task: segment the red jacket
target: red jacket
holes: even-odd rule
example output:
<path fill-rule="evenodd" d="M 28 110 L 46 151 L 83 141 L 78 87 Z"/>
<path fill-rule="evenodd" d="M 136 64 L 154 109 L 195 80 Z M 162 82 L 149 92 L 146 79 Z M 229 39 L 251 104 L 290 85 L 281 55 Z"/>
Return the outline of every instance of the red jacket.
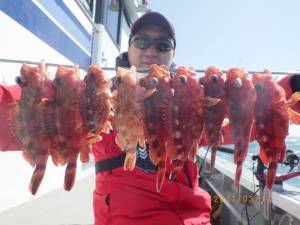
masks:
<path fill-rule="evenodd" d="M 183 224 L 187 225 L 204 224 L 210 224 L 211 201 L 208 193 L 204 190 L 198 187 L 198 169 L 195 163 L 188 161 L 185 166 L 173 182 L 169 182 L 166 178 L 161 191 L 157 194 L 155 186 L 156 180 L 156 174 L 150 172 L 146 173 L 139 169 L 135 169 L 131 172 L 125 171 L 120 167 L 108 172 L 101 172 L 96 175 L 96 187 L 94 193 L 94 205 L 95 225 L 163 225 L 178 225 Z M 11 132 L 10 115 L 14 100 L 20 99 L 20 90 L 17 86 L 5 87 L 0 85 L 0 150 L 20 150 L 21 146 Z M 112 130 L 111 134 L 104 135 L 102 140 L 93 146 L 93 151 L 96 162 L 105 159 L 115 156 L 120 155 L 121 151 L 114 141 L 115 134 Z M 167 177 L 170 171 L 168 167 L 167 172 Z M 189 185 L 189 179 L 191 182 L 191 188 Z"/>
<path fill-rule="evenodd" d="M 136 168 L 131 172 L 125 171 L 120 167 L 108 172 L 102 172 L 97 174 L 96 179 L 96 188 L 94 192 L 94 203 L 95 225 L 106 224 L 121 225 L 129 224 L 162 225 L 160 224 L 172 225 L 187 224 L 185 225 L 204 224 L 210 224 L 210 197 L 208 193 L 202 189 L 198 187 L 198 170 L 195 163 L 188 161 L 183 169 L 177 176 L 174 182 L 170 182 L 166 178 L 160 193 L 157 193 L 155 188 L 156 180 L 156 173 L 146 173 L 141 170 Z M 119 148 L 114 141 L 115 133 L 113 131 L 109 134 L 104 136 L 101 142 L 97 143 L 93 149 L 94 151 L 95 161 L 103 160 L 109 157 L 115 156 L 121 153 Z M 189 187 L 188 177 L 192 182 L 192 187 Z M 169 168 L 167 168 L 167 177 L 170 172 Z"/>

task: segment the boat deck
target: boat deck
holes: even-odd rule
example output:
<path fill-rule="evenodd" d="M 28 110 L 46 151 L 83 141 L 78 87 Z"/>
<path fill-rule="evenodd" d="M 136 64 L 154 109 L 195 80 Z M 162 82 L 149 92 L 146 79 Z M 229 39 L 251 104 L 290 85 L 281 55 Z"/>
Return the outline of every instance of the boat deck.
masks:
<path fill-rule="evenodd" d="M 93 215 L 93 203 L 92 198 L 95 180 L 94 175 L 91 175 L 77 182 L 76 183 L 71 191 L 67 192 L 61 188 L 28 202 L 16 207 L 0 213 L 0 224 L 11 225 L 25 225 L 23 224 L 32 225 L 92 225 L 94 220 Z"/>
<path fill-rule="evenodd" d="M 216 156 L 215 170 L 211 175 L 209 172 L 210 154 L 208 153 L 202 175 L 202 186 L 211 193 L 213 201 L 217 201 L 220 197 L 221 207 L 221 211 L 220 220 L 225 224 L 247 224 L 247 214 L 248 214 L 252 224 L 261 225 L 271 225 L 273 221 L 277 225 L 279 220 L 281 224 L 288 224 L 290 223 L 281 223 L 283 221 L 294 222 L 292 224 L 300 224 L 300 218 L 299 214 L 300 206 L 300 189 L 296 187 L 283 183 L 283 185 L 274 185 L 271 193 L 265 193 L 261 190 L 258 190 L 258 182 L 251 171 L 243 167 L 243 173 L 240 182 L 239 188 L 235 188 L 233 184 L 233 180 L 235 176 L 236 166 L 231 162 L 220 157 Z M 205 157 L 205 151 L 200 151 L 199 156 L 200 164 L 202 164 Z"/>

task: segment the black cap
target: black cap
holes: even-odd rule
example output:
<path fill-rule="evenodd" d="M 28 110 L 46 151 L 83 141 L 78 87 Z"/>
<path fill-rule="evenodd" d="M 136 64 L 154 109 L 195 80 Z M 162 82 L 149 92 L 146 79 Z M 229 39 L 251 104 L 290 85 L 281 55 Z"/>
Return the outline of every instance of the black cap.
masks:
<path fill-rule="evenodd" d="M 135 21 L 132 25 L 131 28 L 131 32 L 129 40 L 130 41 L 132 36 L 139 32 L 141 29 L 148 25 L 153 25 L 161 27 L 164 31 L 166 31 L 171 39 L 173 39 L 174 43 L 174 49 L 176 45 L 175 33 L 174 29 L 170 22 L 161 14 L 157 12 L 149 12 L 147 13 L 146 13 Z"/>

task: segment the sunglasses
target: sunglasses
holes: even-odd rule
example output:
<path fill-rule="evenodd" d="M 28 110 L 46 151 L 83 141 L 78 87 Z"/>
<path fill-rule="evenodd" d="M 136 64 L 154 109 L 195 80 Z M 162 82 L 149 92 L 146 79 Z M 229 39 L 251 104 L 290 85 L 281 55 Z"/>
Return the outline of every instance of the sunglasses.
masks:
<path fill-rule="evenodd" d="M 162 52 L 167 52 L 174 48 L 174 45 L 172 41 L 167 39 L 162 38 L 158 38 L 154 39 L 147 37 L 137 37 L 131 41 L 131 45 L 132 43 L 134 46 L 135 47 L 142 50 L 146 50 L 148 48 L 152 45 L 154 46 L 157 51 Z"/>

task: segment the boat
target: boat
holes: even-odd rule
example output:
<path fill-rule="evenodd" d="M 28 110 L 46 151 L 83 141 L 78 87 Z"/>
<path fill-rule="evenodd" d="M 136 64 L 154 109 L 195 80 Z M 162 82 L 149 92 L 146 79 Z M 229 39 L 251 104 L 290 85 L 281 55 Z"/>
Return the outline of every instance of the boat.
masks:
<path fill-rule="evenodd" d="M 5 85 L 15 85 L 15 79 L 19 74 L 23 62 L 36 64 L 43 60 L 47 62 L 50 75 L 54 75 L 58 65 L 70 66 L 78 63 L 83 78 L 89 65 L 96 64 L 102 67 L 115 67 L 115 59 L 119 54 L 127 49 L 130 30 L 130 24 L 147 11 L 146 2 L 141 0 L 105 0 L 101 1 L 91 0 L 57 0 L 53 1 L 43 0 L 20 0 L 16 1 L 6 0 L 0 0 L 0 26 L 3 32 L 0 38 L 0 84 Z M 2 181 L 0 187 L 0 224 L 18 225 L 25 224 L 31 225 L 52 224 L 93 224 L 93 217 L 92 196 L 94 187 L 95 173 L 93 160 L 86 164 L 78 163 L 75 186 L 70 193 L 62 190 L 64 178 L 64 167 L 55 167 L 49 159 L 47 166 L 46 174 L 37 194 L 33 197 L 28 190 L 28 183 L 33 171 L 32 167 L 24 160 L 20 151 L 0 152 L 0 168 Z M 115 71 L 106 71 L 106 75 L 110 77 L 115 75 Z"/>
<path fill-rule="evenodd" d="M 97 64 L 105 68 L 115 68 L 115 59 L 119 54 L 127 49 L 130 26 L 132 22 L 149 10 L 146 1 L 140 0 L 105 0 L 101 1 L 93 0 L 57 0 L 53 1 L 43 0 L 20 0 L 16 1 L 2 0 L 0 4 L 0 27 L 6 31 L 1 33 L 0 40 L 0 83 L 4 85 L 15 85 L 15 78 L 19 73 L 22 62 L 39 63 L 42 59 L 49 63 L 50 74 L 55 74 L 57 65 L 69 65 L 78 64 L 81 69 L 81 75 L 84 76 L 89 64 Z M 19 151 L 13 152 L 1 152 L 0 157 L 1 183 L 0 188 L 0 224 L 18 225 L 22 224 L 33 225 L 79 224 L 83 225 L 93 224 L 93 214 L 92 197 L 95 175 L 93 160 L 85 164 L 78 161 L 79 168 L 77 170 L 76 183 L 71 192 L 63 191 L 64 167 L 56 167 L 49 161 L 46 173 L 38 193 L 33 197 L 28 190 L 28 183 L 32 173 L 32 167 L 24 161 Z M 206 154 L 206 148 L 200 148 L 197 158 L 201 172 L 199 176 L 200 186 L 205 189 L 211 194 L 213 209 L 212 220 L 214 224 L 264 224 L 300 224 L 300 189 L 284 183 L 276 184 L 272 192 L 265 194 L 260 182 L 248 168 L 244 168 L 239 189 L 234 189 L 233 182 L 235 171 L 235 165 L 217 154 L 214 173 L 209 173 L 210 153 Z M 107 71 L 107 76 L 114 76 L 114 71 Z M 231 154 L 230 149 L 226 154 Z M 222 150 L 226 152 L 226 147 Z"/>

